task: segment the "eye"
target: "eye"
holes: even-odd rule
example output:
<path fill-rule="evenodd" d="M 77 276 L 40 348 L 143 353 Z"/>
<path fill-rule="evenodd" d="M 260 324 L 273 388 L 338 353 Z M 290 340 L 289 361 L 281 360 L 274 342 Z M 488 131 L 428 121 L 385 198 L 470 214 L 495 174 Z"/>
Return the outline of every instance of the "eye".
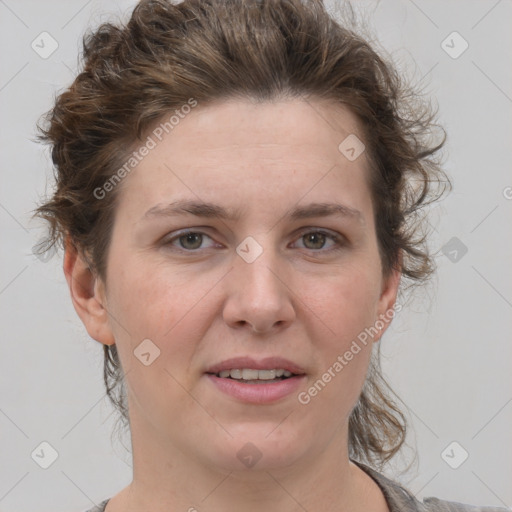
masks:
<path fill-rule="evenodd" d="M 302 240 L 304 244 L 306 249 L 316 251 L 321 250 L 325 248 L 326 241 L 329 239 L 332 241 L 331 247 L 323 252 L 327 252 L 331 250 L 335 250 L 339 249 L 343 245 L 343 241 L 342 237 L 335 234 L 317 230 L 313 231 L 310 231 L 303 233 L 299 240 Z"/>
<path fill-rule="evenodd" d="M 317 252 L 328 252 L 341 249 L 345 242 L 342 236 L 320 230 L 312 230 L 302 233 L 298 240 L 302 240 L 305 249 Z M 198 252 L 199 249 L 212 248 L 216 246 L 214 243 L 207 247 L 202 246 L 205 238 L 214 242 L 212 238 L 201 231 L 185 230 L 163 240 L 163 246 L 170 246 L 177 251 L 190 252 Z M 325 243 L 331 241 L 330 247 L 325 250 Z"/>
<path fill-rule="evenodd" d="M 192 252 L 200 249 L 204 238 L 205 237 L 213 241 L 209 236 L 201 232 L 191 231 L 183 231 L 163 241 L 164 245 L 174 246 L 176 249 L 181 250 Z M 176 246 L 174 242 L 178 242 L 180 246 Z"/>

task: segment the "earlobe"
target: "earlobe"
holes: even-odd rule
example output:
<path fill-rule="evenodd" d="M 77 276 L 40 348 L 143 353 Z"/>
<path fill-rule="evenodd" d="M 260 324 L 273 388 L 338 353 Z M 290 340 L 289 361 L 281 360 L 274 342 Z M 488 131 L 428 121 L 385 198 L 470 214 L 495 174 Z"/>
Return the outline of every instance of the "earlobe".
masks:
<path fill-rule="evenodd" d="M 106 345 L 113 345 L 115 342 L 109 323 L 109 317 L 105 302 L 104 286 L 100 279 L 91 270 L 88 264 L 68 237 L 67 236 L 65 244 L 65 250 L 63 268 L 70 292 L 74 308 L 87 330 L 90 336 L 97 341 Z"/>

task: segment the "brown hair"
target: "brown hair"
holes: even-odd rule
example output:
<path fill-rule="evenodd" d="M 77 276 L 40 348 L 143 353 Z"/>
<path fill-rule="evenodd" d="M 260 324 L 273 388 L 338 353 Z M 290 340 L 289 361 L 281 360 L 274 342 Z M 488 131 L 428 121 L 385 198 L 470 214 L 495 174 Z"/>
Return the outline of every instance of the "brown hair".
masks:
<path fill-rule="evenodd" d="M 232 97 L 268 101 L 289 97 L 323 99 L 346 105 L 360 120 L 371 168 L 370 179 L 377 237 L 384 275 L 399 267 L 408 286 L 426 281 L 435 269 L 426 242 L 425 220 L 418 214 L 423 207 L 438 199 L 450 183 L 435 155 L 445 142 L 444 130 L 434 123 L 436 113 L 412 86 L 406 85 L 392 64 L 374 50 L 368 41 L 333 18 L 320 0 L 187 0 L 177 5 L 165 0 L 141 0 L 126 24 L 105 23 L 84 37 L 83 68 L 69 88 L 59 95 L 45 119 L 46 125 L 37 138 L 52 145 L 52 158 L 56 171 L 56 189 L 52 197 L 37 208 L 36 214 L 48 221 L 50 230 L 45 250 L 69 240 L 84 255 L 90 255 L 91 269 L 105 281 L 107 256 L 115 215 L 119 186 L 100 200 L 94 194 L 124 163 L 150 126 L 194 98 L 199 105 Z M 373 357 L 363 390 L 349 420 L 349 452 L 351 457 L 380 468 L 403 446 L 407 423 L 380 371 L 380 342 L 377 357 Z M 104 346 L 104 378 L 108 396 L 121 413 L 120 418 L 129 424 L 122 370 L 115 345 Z M 442 136 L 436 143 L 431 137 L 438 127 Z M 441 192 L 434 192 L 440 183 L 446 184 Z"/>

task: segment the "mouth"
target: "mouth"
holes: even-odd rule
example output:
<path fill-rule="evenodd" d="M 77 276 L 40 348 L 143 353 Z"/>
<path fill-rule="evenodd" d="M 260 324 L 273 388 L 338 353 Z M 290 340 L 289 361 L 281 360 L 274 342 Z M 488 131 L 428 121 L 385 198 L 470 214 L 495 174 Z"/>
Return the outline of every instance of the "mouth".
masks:
<path fill-rule="evenodd" d="M 217 364 L 207 369 L 205 373 L 209 381 L 214 385 L 214 389 L 219 391 L 224 395 L 243 403 L 260 404 L 269 404 L 293 396 L 304 383 L 306 379 L 306 372 L 298 365 L 286 359 L 278 357 L 270 357 L 260 360 L 249 357 L 238 357 Z"/>
<path fill-rule="evenodd" d="M 216 373 L 207 373 L 211 375 L 214 375 L 219 378 L 234 380 L 244 384 L 267 384 L 282 381 L 297 376 L 298 374 L 282 368 L 276 369 L 266 369 L 262 370 L 247 368 L 241 369 L 235 368 L 233 369 L 223 370 Z"/>

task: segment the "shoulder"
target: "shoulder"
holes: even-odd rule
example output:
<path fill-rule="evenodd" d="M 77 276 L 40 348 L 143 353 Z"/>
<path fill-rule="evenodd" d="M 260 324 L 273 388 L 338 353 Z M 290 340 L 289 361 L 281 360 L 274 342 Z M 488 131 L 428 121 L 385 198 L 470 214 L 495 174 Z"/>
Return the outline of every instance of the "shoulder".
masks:
<path fill-rule="evenodd" d="M 91 509 L 83 512 L 104 512 L 109 499 L 106 499 Z"/>
<path fill-rule="evenodd" d="M 434 497 L 429 497 L 423 499 L 424 510 L 430 512 L 508 512 L 510 509 L 499 507 L 477 506 L 465 504 L 458 502 L 442 500 Z"/>
<path fill-rule="evenodd" d="M 366 465 L 354 460 L 351 460 L 359 467 L 369 475 L 378 485 L 385 496 L 390 512 L 510 512 L 509 508 L 480 506 L 470 505 L 453 501 L 448 501 L 433 497 L 424 498 L 422 502 L 417 499 L 409 490 Z"/>

